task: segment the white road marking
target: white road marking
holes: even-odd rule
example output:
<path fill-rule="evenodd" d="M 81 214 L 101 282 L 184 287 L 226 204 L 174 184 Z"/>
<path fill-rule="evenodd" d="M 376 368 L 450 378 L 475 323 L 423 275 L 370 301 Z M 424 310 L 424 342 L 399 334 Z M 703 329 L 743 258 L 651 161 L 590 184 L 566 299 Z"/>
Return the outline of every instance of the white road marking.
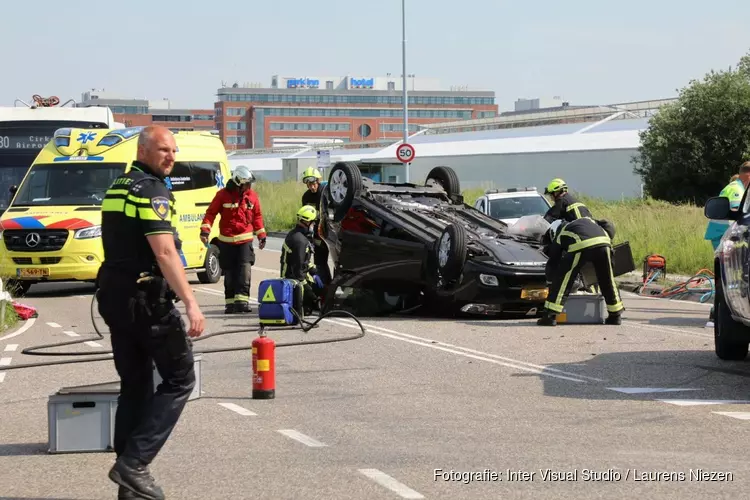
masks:
<path fill-rule="evenodd" d="M 78 333 L 71 331 L 63 331 L 63 333 L 69 336 L 74 337 L 78 337 L 79 335 Z"/>
<path fill-rule="evenodd" d="M 388 489 L 403 498 L 410 499 L 422 499 L 424 496 L 388 475 L 377 469 L 358 469 L 359 472 L 380 485 Z"/>
<path fill-rule="evenodd" d="M 233 403 L 217 403 L 225 408 L 235 412 L 241 415 L 248 416 L 256 416 L 257 414 L 245 408 L 240 406 Z"/>
<path fill-rule="evenodd" d="M 295 430 L 291 429 L 284 429 L 276 431 L 292 439 L 297 441 L 310 447 L 323 447 L 327 446 L 327 445 Z"/>
<path fill-rule="evenodd" d="M 663 297 L 647 296 L 638 294 L 624 290 L 620 290 L 620 294 L 623 298 L 627 296 L 634 299 L 638 299 L 670 301 L 674 302 L 678 299 L 671 299 Z M 679 300 L 680 305 L 684 304 L 689 305 L 707 307 L 711 307 L 714 305 L 711 303 L 703 303 L 691 301 L 683 300 Z"/>
<path fill-rule="evenodd" d="M 658 399 L 658 401 L 679 406 L 687 406 L 710 405 L 737 404 L 750 404 L 750 400 L 693 400 L 685 399 L 681 400 L 677 399 L 673 400 L 669 399 Z"/>
<path fill-rule="evenodd" d="M 9 339 L 20 335 L 29 329 L 36 322 L 36 318 L 31 318 L 26 320 L 25 324 L 13 333 L 7 335 L 3 337 L 0 337 L 0 341 Z"/>
<path fill-rule="evenodd" d="M 4 381 L 6 373 L 3 371 L 4 372 L 0 372 L 0 383 Z"/>
<path fill-rule="evenodd" d="M 716 414 L 730 417 L 742 420 L 750 420 L 750 412 L 711 412 L 715 414 Z"/>
<path fill-rule="evenodd" d="M 10 357 L 2 357 L 4 358 L 0 358 L 0 366 L 8 366 L 11 364 L 12 358 Z"/>
<path fill-rule="evenodd" d="M 665 327 L 645 324 L 629 320 L 624 320 L 623 324 L 629 325 L 638 328 L 642 328 L 654 330 L 667 333 L 672 333 L 684 335 L 706 339 L 713 339 L 714 335 L 713 334 L 709 334 L 697 332 L 693 332 Z"/>
<path fill-rule="evenodd" d="M 696 388 L 664 388 L 634 387 L 610 387 L 607 389 L 619 392 L 629 394 L 654 393 L 692 391 L 698 391 L 704 389 Z"/>
<path fill-rule="evenodd" d="M 462 352 L 459 350 L 448 348 L 435 344 L 430 340 L 398 332 L 394 334 L 388 333 L 394 331 L 371 325 L 362 323 L 366 328 L 370 328 L 372 333 L 394 339 L 438 350 L 507 367 L 551 377 L 567 380 L 580 383 L 586 383 L 585 377 L 597 381 L 602 380 L 575 374 L 569 374 L 576 378 L 561 375 L 557 375 L 551 371 L 566 373 L 559 370 L 551 369 L 517 360 L 511 360 L 514 364 L 497 360 L 490 357 L 496 357 L 510 360 L 510 358 L 503 358 L 496 355 L 461 347 L 457 347 L 457 349 L 463 349 L 470 352 Z M 350 322 L 343 320 L 325 318 L 324 321 L 359 330 L 359 326 L 354 322 Z M 218 296 L 223 296 L 222 292 L 208 288 L 201 287 L 196 290 Z M 251 297 L 251 301 L 257 304 L 257 300 Z M 409 337 L 420 339 L 419 341 L 404 337 Z M 470 353 L 472 352 L 481 354 L 481 356 Z M 526 364 L 530 366 L 522 366 L 519 364 Z"/>
<path fill-rule="evenodd" d="M 91 347 L 102 347 L 102 345 L 96 342 L 92 341 L 87 341 L 83 343 Z"/>
<path fill-rule="evenodd" d="M 265 268 L 254 266 L 252 266 L 252 270 L 255 271 L 260 271 L 270 273 L 278 275 L 276 276 L 280 275 L 280 270 L 276 270 Z"/>
<path fill-rule="evenodd" d="M 9 344 L 5 347 L 4 351 L 7 352 L 13 352 L 17 350 L 18 344 Z"/>
<path fill-rule="evenodd" d="M 53 322 L 47 322 L 46 324 L 51 327 L 56 328 L 61 328 L 61 325 L 58 324 Z"/>

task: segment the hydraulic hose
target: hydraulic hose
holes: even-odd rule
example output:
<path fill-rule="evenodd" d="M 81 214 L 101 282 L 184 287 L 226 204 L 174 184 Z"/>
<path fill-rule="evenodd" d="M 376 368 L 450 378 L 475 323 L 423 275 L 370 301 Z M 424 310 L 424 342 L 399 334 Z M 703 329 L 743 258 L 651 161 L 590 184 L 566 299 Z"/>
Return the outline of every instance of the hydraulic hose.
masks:
<path fill-rule="evenodd" d="M 317 327 L 323 319 L 333 316 L 347 316 L 353 319 L 360 328 L 360 332 L 351 336 L 305 341 L 276 343 L 276 348 L 330 343 L 354 340 L 364 337 L 366 333 L 366 329 L 355 315 L 343 310 L 333 310 L 319 316 L 316 320 L 311 322 L 304 320 L 294 308 L 289 308 L 299 324 L 279 327 L 275 326 L 271 327 L 262 324 L 256 327 L 221 330 L 190 340 L 194 343 L 223 335 L 271 331 L 290 331 L 301 330 L 306 333 Z M 103 339 L 103 334 L 97 327 L 94 315 L 96 296 L 96 291 L 92 298 L 90 315 L 92 324 L 97 336 L 77 340 L 33 346 L 22 350 L 21 354 L 40 356 L 81 356 L 85 359 L 62 360 L 0 367 L 0 371 L 77 363 L 83 363 L 112 360 L 112 350 L 105 350 L 78 352 L 38 352 L 42 350 L 78 344 Z M 252 345 L 207 349 L 193 352 L 194 355 L 237 351 L 252 350 Z"/>

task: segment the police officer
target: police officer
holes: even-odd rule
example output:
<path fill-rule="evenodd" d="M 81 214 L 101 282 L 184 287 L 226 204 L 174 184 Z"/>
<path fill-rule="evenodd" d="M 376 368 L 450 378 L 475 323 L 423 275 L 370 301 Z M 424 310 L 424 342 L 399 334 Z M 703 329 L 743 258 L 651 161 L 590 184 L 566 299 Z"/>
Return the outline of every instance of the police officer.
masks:
<path fill-rule="evenodd" d="M 179 255 L 180 241 L 170 219 L 174 216 L 174 199 L 163 180 L 174 167 L 176 144 L 173 135 L 166 127 L 150 126 L 141 131 L 138 139 L 137 158 L 129 172 L 117 177 L 103 200 L 101 227 L 104 259 L 97 278 L 99 311 L 110 329 L 114 363 L 121 382 L 114 432 L 114 447 L 117 458 L 109 473 L 110 479 L 120 485 L 119 498 L 165 498 L 162 490 L 150 475 L 149 466 L 165 443 L 177 422 L 195 384 L 193 365 L 192 343 L 186 335 L 185 326 L 174 304 L 176 296 L 183 301 L 190 324 L 188 335 L 194 337 L 202 335 L 205 320 L 187 280 Z M 154 393 L 152 361 L 164 380 Z"/>
<path fill-rule="evenodd" d="M 282 278 L 295 280 L 301 283 L 304 291 L 303 298 L 304 314 L 310 314 L 322 293 L 323 283 L 313 262 L 315 250 L 309 240 L 309 236 L 317 216 L 317 210 L 312 205 L 305 205 L 297 213 L 297 224 L 287 235 L 283 244 L 280 261 Z"/>
<path fill-rule="evenodd" d="M 320 201 L 324 185 L 320 171 L 314 167 L 309 167 L 302 173 L 302 182 L 309 188 L 302 194 L 302 205 L 309 205 L 315 208 L 318 213 L 320 212 Z M 321 280 L 326 286 L 331 280 L 331 275 L 328 263 L 329 254 L 329 250 L 325 242 L 318 233 L 318 226 L 320 222 L 318 217 L 315 222 L 312 230 L 313 242 L 315 246 L 314 261 Z"/>
<path fill-rule="evenodd" d="M 566 183 L 563 179 L 557 178 L 551 181 L 545 189 L 545 193 L 552 196 L 554 204 L 546 213 L 544 217 L 547 222 L 551 223 L 556 220 L 561 219 L 568 221 L 573 221 L 582 217 L 588 217 L 593 218 L 592 214 L 588 208 L 583 203 L 578 201 L 573 195 L 568 192 L 568 187 Z"/>
<path fill-rule="evenodd" d="M 613 274 L 611 258 L 612 253 L 611 240 L 614 236 L 614 226 L 606 220 L 596 221 L 588 217 L 582 217 L 572 222 L 554 221 L 545 237 L 548 245 L 546 252 L 549 257 L 546 268 L 547 282 L 550 283 L 548 299 L 545 303 L 545 315 L 538 320 L 538 325 L 549 326 L 556 326 L 556 316 L 562 311 L 572 285 L 572 279 L 586 262 L 592 262 L 607 306 L 608 315 L 606 325 L 621 325 L 621 313 L 624 309 Z"/>

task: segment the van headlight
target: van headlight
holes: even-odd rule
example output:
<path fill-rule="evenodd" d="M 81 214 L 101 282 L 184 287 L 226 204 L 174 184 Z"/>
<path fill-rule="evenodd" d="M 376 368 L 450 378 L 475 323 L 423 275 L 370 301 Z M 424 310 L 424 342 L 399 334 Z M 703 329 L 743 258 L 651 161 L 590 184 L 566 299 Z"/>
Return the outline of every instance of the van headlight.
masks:
<path fill-rule="evenodd" d="M 77 230 L 74 234 L 74 239 L 88 239 L 101 237 L 101 227 L 100 225 L 94 226 Z"/>

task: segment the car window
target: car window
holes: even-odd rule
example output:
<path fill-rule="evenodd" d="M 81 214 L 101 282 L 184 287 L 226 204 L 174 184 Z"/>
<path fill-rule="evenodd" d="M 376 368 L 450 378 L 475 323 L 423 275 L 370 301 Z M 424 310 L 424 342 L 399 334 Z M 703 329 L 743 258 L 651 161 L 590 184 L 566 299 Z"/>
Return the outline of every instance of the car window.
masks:
<path fill-rule="evenodd" d="M 218 186 L 220 180 L 220 164 L 217 162 L 176 162 L 170 175 L 167 179 L 167 184 L 172 191 L 176 192 L 194 189 L 200 189 Z"/>
<path fill-rule="evenodd" d="M 541 197 L 537 196 L 531 197 L 503 198 L 490 201 L 490 216 L 497 219 L 514 218 L 518 218 L 529 215 L 543 215 L 548 211 L 549 207 Z"/>

